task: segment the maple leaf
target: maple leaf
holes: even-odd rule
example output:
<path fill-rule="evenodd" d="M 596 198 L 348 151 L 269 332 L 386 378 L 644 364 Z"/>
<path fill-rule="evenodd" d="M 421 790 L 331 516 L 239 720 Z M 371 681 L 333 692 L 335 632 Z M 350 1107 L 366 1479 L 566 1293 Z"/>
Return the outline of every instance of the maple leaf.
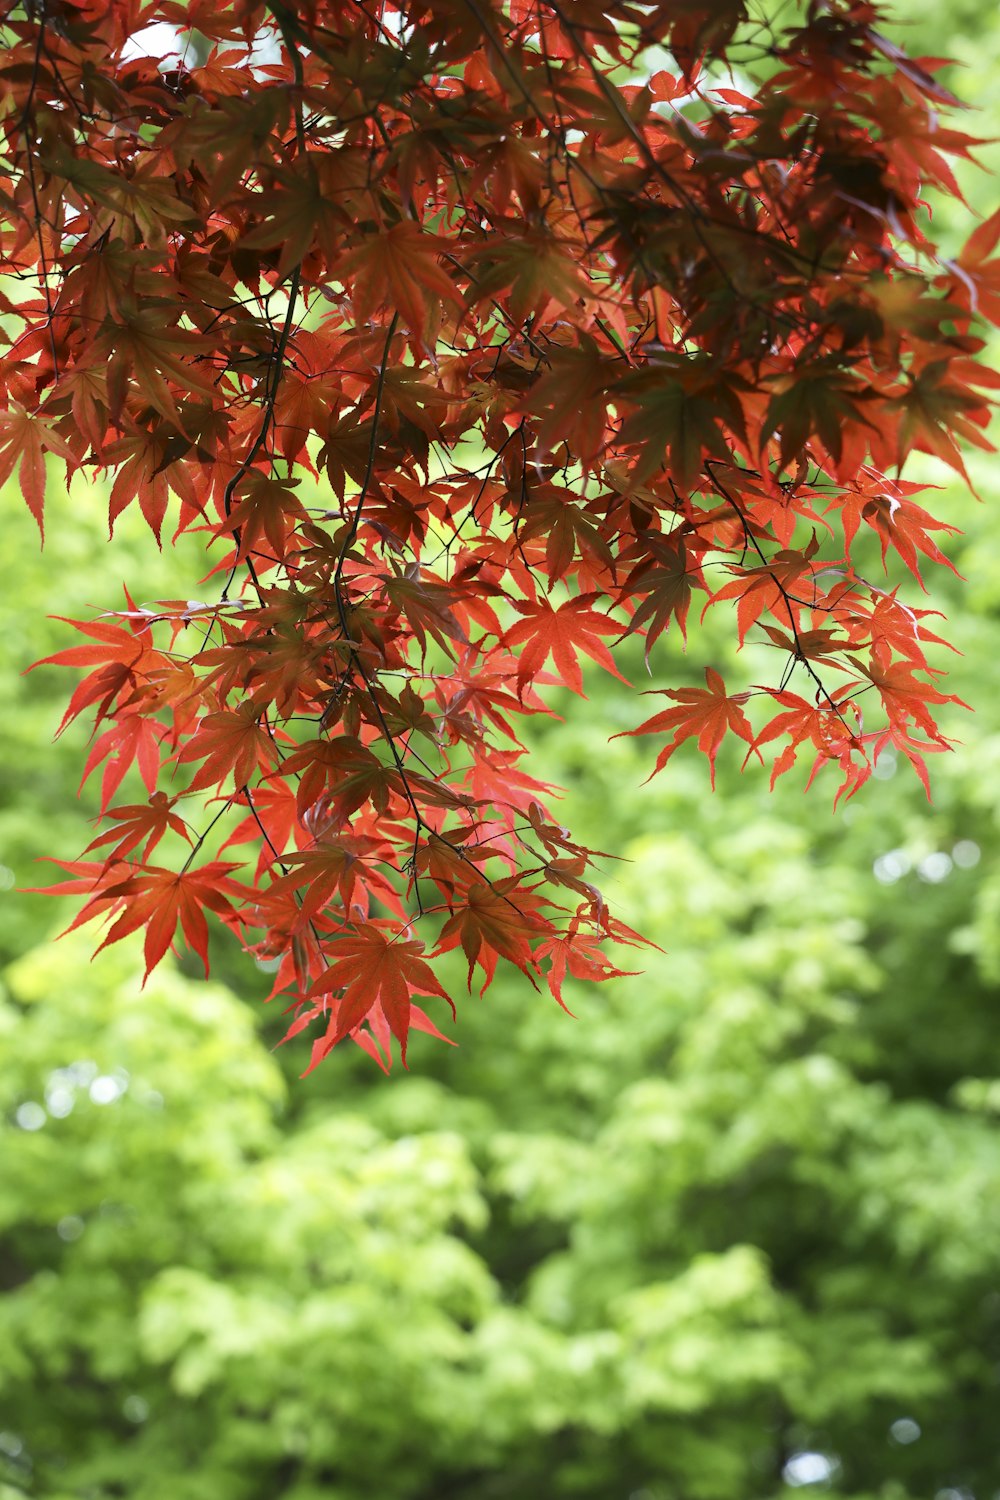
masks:
<path fill-rule="evenodd" d="M 143 873 L 133 873 L 100 891 L 104 900 L 127 900 L 127 908 L 112 925 L 97 951 L 117 942 L 138 929 L 145 928 L 144 950 L 145 978 L 163 958 L 172 942 L 179 921 L 185 938 L 202 961 L 206 976 L 209 971 L 206 909 L 235 921 L 236 911 L 229 897 L 241 894 L 239 887 L 228 877 L 237 864 L 213 861 L 198 868 L 175 872 L 161 867 L 147 866 Z"/>
<path fill-rule="evenodd" d="M 179 435 L 170 423 L 161 423 L 159 431 L 134 428 L 123 418 L 129 430 L 115 442 L 101 445 L 102 458 L 108 466 L 117 468 L 109 502 L 109 534 L 113 533 L 116 520 L 133 500 L 137 499 L 143 516 L 159 545 L 171 491 L 177 494 L 191 513 L 200 516 L 203 508 L 189 470 L 185 465 L 171 460 L 171 453 L 185 454 L 194 446 L 188 439 Z"/>
<path fill-rule="evenodd" d="M 261 539 L 266 539 L 275 558 L 284 555 L 287 534 L 293 525 L 307 516 L 302 504 L 295 492 L 298 480 L 281 480 L 252 469 L 243 480 L 244 494 L 233 507 L 220 529 L 223 534 L 237 533 L 240 537 L 239 558 L 244 558 L 256 550 Z"/>
<path fill-rule="evenodd" d="M 280 247 L 278 274 L 283 279 L 305 260 L 315 243 L 322 249 L 328 261 L 332 261 L 338 253 L 344 232 L 351 220 L 342 206 L 327 197 L 317 171 L 294 169 L 275 173 L 276 186 L 261 195 L 260 206 L 264 220 L 245 235 L 242 242 L 244 248 Z"/>
<path fill-rule="evenodd" d="M 283 779 L 298 774 L 300 778 L 296 799 L 296 808 L 300 818 L 333 785 L 341 792 L 342 804 L 345 783 L 353 774 L 378 772 L 382 768 L 375 755 L 353 736 L 340 735 L 330 740 L 317 739 L 308 741 L 294 750 L 283 760 L 280 770 Z M 364 799 L 363 794 L 355 805 L 359 807 Z"/>
<path fill-rule="evenodd" d="M 460 945 L 468 961 L 468 983 L 471 990 L 473 972 L 478 963 L 485 975 L 481 994 L 493 979 L 498 957 L 503 957 L 530 978 L 539 967 L 530 945 L 532 938 L 545 935 L 548 925 L 538 912 L 545 899 L 522 886 L 520 875 L 492 883 L 470 883 L 463 902 L 442 928 L 435 953 L 444 953 Z"/>
<path fill-rule="evenodd" d="M 116 421 L 121 418 L 131 377 L 135 379 L 143 397 L 153 408 L 183 431 L 183 423 L 170 383 L 187 392 L 197 392 L 212 400 L 216 395 L 216 388 L 204 373 L 194 367 L 194 358 L 212 353 L 217 347 L 209 336 L 180 328 L 164 328 L 163 316 L 150 309 L 109 323 L 94 343 L 91 361 L 107 367 L 110 415 Z"/>
<path fill-rule="evenodd" d="M 536 960 L 548 959 L 550 964 L 545 978 L 550 992 L 561 1008 L 571 1015 L 562 995 L 562 988 L 567 976 L 586 982 L 604 982 L 613 978 L 634 977 L 636 972 L 620 969 L 610 962 L 602 948 L 605 934 L 598 929 L 590 931 L 583 930 L 579 921 L 575 918 L 566 933 L 552 936 L 538 944 L 535 951 Z"/>
<path fill-rule="evenodd" d="M 267 784 L 254 787 L 251 796 L 245 791 L 232 800 L 234 806 L 252 805 L 252 812 L 233 829 L 220 847 L 220 854 L 233 845 L 260 842 L 260 847 L 257 873 L 258 879 L 283 852 L 293 847 L 296 834 L 302 832 L 297 813 L 294 792 L 288 781 L 275 776 Z"/>
<path fill-rule="evenodd" d="M 707 49 L 723 46 L 731 39 L 746 14 L 745 0 L 709 0 L 705 3 L 682 0 L 678 3 L 665 4 L 661 2 L 657 8 L 659 14 L 666 17 L 669 30 L 669 44 L 684 70 L 685 79 L 690 80 L 698 68 Z"/>
<path fill-rule="evenodd" d="M 348 478 L 360 486 L 364 481 L 372 439 L 372 423 L 360 422 L 352 415 L 330 421 L 317 460 L 318 466 L 325 470 L 335 493 L 340 501 L 344 499 Z"/>
<path fill-rule="evenodd" d="M 776 758 L 772 768 L 771 786 L 795 764 L 798 751 L 806 741 L 816 749 L 818 761 L 837 760 L 848 775 L 837 797 L 848 787 L 857 788 L 857 776 L 855 772 L 855 752 L 863 750 L 859 732 L 860 712 L 850 699 L 857 686 L 853 682 L 839 687 L 824 700 L 811 702 L 790 691 L 764 689 L 785 711 L 772 718 L 755 737 L 747 758 L 762 746 L 786 735 L 790 741 Z"/>
<path fill-rule="evenodd" d="M 161 791 L 154 791 L 146 804 L 123 805 L 115 808 L 106 813 L 118 826 L 107 829 L 92 840 L 84 852 L 109 845 L 114 845 L 106 859 L 114 861 L 123 859 L 146 840 L 142 853 L 143 862 L 147 861 L 152 851 L 168 831 L 176 832 L 190 844 L 193 840 L 185 821 L 172 811 L 176 801 Z"/>
<path fill-rule="evenodd" d="M 572 565 L 576 555 L 587 558 L 613 574 L 615 567 L 614 556 L 595 519 L 570 493 L 548 491 L 540 495 L 536 493 L 520 512 L 518 520 L 518 536 L 522 547 L 536 537 L 545 537 L 546 571 L 552 582 L 558 582 Z"/>
<path fill-rule="evenodd" d="M 641 594 L 646 595 L 633 613 L 627 632 L 645 631 L 645 659 L 648 665 L 652 646 L 674 618 L 686 642 L 686 624 L 692 590 L 692 575 L 704 586 L 698 572 L 690 567 L 688 553 L 682 536 L 653 537 L 644 550 L 646 554 L 623 582 L 618 604 L 627 604 Z"/>
<path fill-rule="evenodd" d="M 43 888 L 27 888 L 25 892 L 56 896 L 70 896 L 82 904 L 62 935 L 74 931 L 82 925 L 121 907 L 123 903 L 119 890 L 123 878 L 131 873 L 133 868 L 128 861 L 112 857 L 101 860 L 84 860 L 66 861 L 44 856 L 46 862 L 54 864 L 69 874 L 71 878 Z"/>
<path fill-rule="evenodd" d="M 930 713 L 930 706 L 953 703 L 967 710 L 970 706 L 956 695 L 943 693 L 931 683 L 921 680 L 908 662 L 880 660 L 875 651 L 867 663 L 854 656 L 848 658 L 857 669 L 878 690 L 893 737 L 902 747 L 909 738 L 911 722 L 916 724 L 933 742 L 945 744 Z"/>
<path fill-rule="evenodd" d="M 86 708 L 101 700 L 96 715 L 98 721 L 105 716 L 112 702 L 128 690 L 134 690 L 167 663 L 160 654 L 151 649 L 151 640 L 147 631 L 136 633 L 99 620 L 85 623 L 67 620 L 76 629 L 101 644 L 66 648 L 33 664 L 28 671 L 44 665 L 96 666 L 96 670 L 83 679 L 74 691 L 56 733 L 57 737 Z"/>
<path fill-rule="evenodd" d="M 289 102 L 285 91 L 269 90 L 250 92 L 243 90 L 240 98 L 216 98 L 210 109 L 198 100 L 182 122 L 180 149 L 188 149 L 208 174 L 208 188 L 213 201 L 221 203 L 232 191 L 243 176 L 272 155 L 274 132 L 282 130 L 287 123 Z M 178 15 L 178 25 L 197 27 L 197 18 L 188 10 Z"/>
<path fill-rule="evenodd" d="M 524 400 L 524 409 L 538 415 L 538 438 L 541 449 L 551 451 L 564 442 L 576 457 L 584 462 L 596 458 L 603 448 L 607 416 L 608 388 L 613 379 L 613 369 L 592 338 L 581 332 L 578 348 L 556 348 L 549 351 L 548 368 L 539 377 Z"/>
<path fill-rule="evenodd" d="M 731 461 L 731 442 L 745 437 L 745 421 L 734 378 L 727 381 L 709 360 L 693 359 L 687 362 L 672 360 L 663 367 L 638 372 L 621 384 L 637 409 L 626 421 L 619 436 L 622 443 L 642 446 L 634 471 L 637 481 L 648 479 L 665 461 L 675 483 L 682 490 L 689 490 L 700 480 L 706 457 Z"/>
<path fill-rule="evenodd" d="M 222 783 L 231 776 L 237 789 L 245 787 L 258 770 L 267 771 L 278 762 L 279 753 L 274 737 L 261 722 L 261 710 L 254 700 L 249 700 L 234 710 L 225 710 L 205 716 L 192 738 L 175 753 L 173 758 L 180 763 L 202 759 L 204 763 L 191 782 L 188 790 L 197 790 Z"/>
<path fill-rule="evenodd" d="M 971 312 L 988 316 L 994 321 L 1000 320 L 1000 258 L 993 256 L 1000 238 L 1000 207 L 992 215 L 982 222 L 970 236 L 956 260 L 945 262 L 946 267 L 958 276 L 960 284 L 952 289 L 952 296 L 959 297 L 965 293 Z"/>
<path fill-rule="evenodd" d="M 101 813 L 105 812 L 111 799 L 130 767 L 135 763 L 149 794 L 154 792 L 160 767 L 159 747 L 166 733 L 162 726 L 134 710 L 118 715 L 115 723 L 96 740 L 89 753 L 80 782 L 81 788 L 98 764 L 110 756 L 102 782 L 101 799 Z"/>
<path fill-rule="evenodd" d="M 457 596 L 453 590 L 432 578 L 421 578 L 418 568 L 412 568 L 406 573 L 384 578 L 385 598 L 404 615 L 423 656 L 427 650 L 427 635 L 431 636 L 449 655 L 453 655 L 455 646 L 468 644 L 466 635 L 452 608 Z"/>
<path fill-rule="evenodd" d="M 471 258 L 472 298 L 477 301 L 503 291 L 513 317 L 519 324 L 531 314 L 542 316 L 553 301 L 564 312 L 574 309 L 578 302 L 588 297 L 590 289 L 581 278 L 569 245 L 561 242 L 550 234 L 535 232 L 522 237 L 510 235 L 474 252 Z"/>
<path fill-rule="evenodd" d="M 353 911 L 371 896 L 404 921 L 406 916 L 398 894 L 389 880 L 378 868 L 375 861 L 387 859 L 391 854 L 391 847 L 386 840 L 370 836 L 339 833 L 333 842 L 323 842 L 315 849 L 284 853 L 281 866 L 288 872 L 273 883 L 270 891 L 280 893 L 283 889 L 300 890 L 306 888 L 300 907 L 302 921 L 310 920 L 336 895 L 346 911 Z"/>
<path fill-rule="evenodd" d="M 626 681 L 617 670 L 610 652 L 600 639 L 602 635 L 620 634 L 620 629 L 609 617 L 589 608 L 598 595 L 586 594 L 568 600 L 554 609 L 547 599 L 536 601 L 515 601 L 515 609 L 524 618 L 505 633 L 504 643 L 507 647 L 522 646 L 518 661 L 518 689 L 522 694 L 527 684 L 537 676 L 550 655 L 563 683 L 583 697 L 583 683 L 577 654 L 582 652 L 620 680 Z"/>
<path fill-rule="evenodd" d="M 890 403 L 890 409 L 901 414 L 897 443 L 897 463 L 901 465 L 908 451 L 915 446 L 935 455 L 969 482 L 963 458 L 955 440 L 957 435 L 985 451 L 992 451 L 992 446 L 983 436 L 976 419 L 985 424 L 988 413 L 982 398 L 952 378 L 948 360 L 935 360 L 910 379 L 908 391 Z"/>
<path fill-rule="evenodd" d="M 368 238 L 363 244 L 339 257 L 335 269 L 336 276 L 349 280 L 356 318 L 361 322 L 378 308 L 390 307 L 399 312 L 409 329 L 418 337 L 424 337 L 428 317 L 428 297 L 435 297 L 459 307 L 462 302 L 452 280 L 439 264 L 440 252 L 449 248 L 447 242 L 425 231 L 411 220 L 403 220 Z"/>
<path fill-rule="evenodd" d="M 359 1028 L 377 1005 L 399 1043 L 404 1068 L 413 1009 L 412 996 L 416 994 L 442 997 L 455 1013 L 453 1004 L 427 962 L 420 956 L 426 949 L 419 940 L 403 940 L 396 934 L 389 936 L 372 924 L 364 923 L 336 938 L 332 946 L 333 961 L 311 988 L 307 1000 L 336 995 L 335 1007 L 324 1037 L 315 1046 L 310 1067 L 314 1067 L 339 1042 Z"/>
<path fill-rule="evenodd" d="M 324 382 L 313 379 L 293 378 L 290 371 L 276 392 L 274 404 L 274 424 L 278 433 L 282 455 L 290 465 L 302 457 L 308 462 L 307 443 L 312 435 L 325 429 L 337 399 L 337 392 Z"/>
<path fill-rule="evenodd" d="M 928 666 L 922 643 L 929 642 L 953 650 L 957 649 L 920 622 L 928 616 L 941 616 L 939 611 L 918 610 L 905 604 L 897 597 L 898 589 L 888 593 L 879 592 L 875 597 L 873 607 L 864 619 L 865 633 L 869 635 L 876 655 L 881 660 L 888 660 L 894 653 L 902 656 L 919 668 Z M 863 618 L 860 614 L 855 617 L 860 625 Z"/>
<path fill-rule="evenodd" d="M 54 431 L 46 419 L 28 411 L 17 402 L 13 402 L 9 410 L 0 412 L 0 484 L 6 483 L 16 466 L 22 495 L 39 527 L 40 534 L 44 537 L 45 453 L 52 452 L 64 458 L 73 469 L 77 466 L 77 457 L 64 438 Z"/>
<path fill-rule="evenodd" d="M 676 750 L 686 740 L 696 735 L 698 748 L 709 758 L 711 785 L 715 788 L 715 761 L 717 752 L 728 730 L 755 748 L 753 730 L 741 706 L 751 697 L 748 691 L 728 696 L 720 673 L 711 668 L 705 668 L 707 689 L 689 688 L 663 690 L 660 695 L 670 698 L 678 705 L 652 717 L 636 728 L 622 733 L 629 736 L 664 733 L 674 730 L 674 738 L 658 755 L 652 776 L 661 771 Z"/>
<path fill-rule="evenodd" d="M 770 399 L 760 437 L 761 449 L 776 433 L 779 437 L 780 466 L 787 467 L 804 453 L 811 436 L 816 435 L 835 464 L 843 455 L 844 430 L 858 424 L 873 426 L 861 410 L 868 394 L 863 387 L 847 380 L 835 360 L 830 359 L 805 366 L 798 364 L 793 372 L 775 380 L 775 393 Z"/>
<path fill-rule="evenodd" d="M 896 486 L 876 495 L 855 492 L 832 504 L 828 509 L 840 508 L 846 548 L 850 548 L 861 522 L 865 522 L 878 534 L 884 566 L 890 546 L 901 558 L 918 583 L 923 587 L 917 559 L 918 552 L 947 568 L 958 576 L 954 566 L 927 533 L 937 529 L 956 535 L 958 528 L 937 520 L 910 500 L 904 490 L 910 487 Z"/>
<path fill-rule="evenodd" d="M 808 606 L 819 602 L 815 587 L 810 581 L 817 568 L 813 561 L 819 545 L 815 533 L 805 550 L 780 550 L 758 568 L 731 567 L 736 578 L 710 597 L 705 609 L 732 598 L 737 599 L 737 622 L 740 645 L 744 643 L 747 632 L 766 610 L 784 623 L 796 623 L 802 601 Z"/>

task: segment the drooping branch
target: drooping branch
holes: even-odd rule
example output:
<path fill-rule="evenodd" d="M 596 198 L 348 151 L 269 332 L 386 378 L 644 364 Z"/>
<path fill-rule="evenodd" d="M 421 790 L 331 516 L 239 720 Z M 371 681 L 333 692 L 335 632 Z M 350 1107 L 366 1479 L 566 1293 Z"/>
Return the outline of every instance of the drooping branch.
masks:
<path fill-rule="evenodd" d="M 171 602 L 80 623 L 85 643 L 52 659 L 85 670 L 66 718 L 94 710 L 97 730 L 85 774 L 102 767 L 102 811 L 126 830 L 95 846 L 108 858 L 74 863 L 87 915 L 110 920 L 109 941 L 142 928 L 154 962 L 180 929 L 201 952 L 206 908 L 277 969 L 298 1031 L 315 1026 L 314 1062 L 348 1035 L 384 1063 L 427 1018 L 413 997 L 442 994 L 430 962 L 456 948 L 488 984 L 501 962 L 550 987 L 614 975 L 602 945 L 637 938 L 609 912 L 592 877 L 595 856 L 558 823 L 519 730 L 559 685 L 582 693 L 584 660 L 616 676 L 641 638 L 649 665 L 681 674 L 666 710 L 633 731 L 663 740 L 658 767 L 692 741 L 715 763 L 728 734 L 784 775 L 803 749 L 854 795 L 888 743 L 925 775 L 924 755 L 949 743 L 934 717 L 952 699 L 938 687 L 922 612 L 854 566 L 866 535 L 903 574 L 946 559 L 900 465 L 917 449 L 964 471 L 960 445 L 983 445 L 994 379 L 977 360 L 979 324 L 1000 317 L 994 290 L 998 217 L 981 226 L 951 268 L 937 261 L 921 205 L 928 186 L 955 195 L 950 163 L 976 144 L 946 123 L 947 97 L 922 66 L 895 57 L 863 11 L 846 2 L 762 29 L 734 6 L 638 7 L 592 0 L 315 1 L 310 7 L 162 0 L 142 16 L 206 38 L 211 51 L 156 60 L 136 53 L 122 8 L 78 1 L 7 20 L 0 78 L 10 193 L 0 199 L 0 256 L 16 291 L 2 313 L 15 326 L 0 388 L 0 480 L 15 474 L 40 519 L 48 460 L 111 480 L 110 521 L 135 501 L 158 539 L 166 517 L 207 533 L 222 580 L 214 602 Z M 769 683 L 730 688 L 716 663 L 694 687 L 663 641 L 686 631 L 694 594 L 780 663 Z M 256 850 L 254 873 L 240 885 L 223 850 Z M 133 766 L 150 805 L 114 800 Z M 809 677 L 811 700 L 792 691 L 794 671 Z M 736 59 L 742 84 L 718 80 Z"/>

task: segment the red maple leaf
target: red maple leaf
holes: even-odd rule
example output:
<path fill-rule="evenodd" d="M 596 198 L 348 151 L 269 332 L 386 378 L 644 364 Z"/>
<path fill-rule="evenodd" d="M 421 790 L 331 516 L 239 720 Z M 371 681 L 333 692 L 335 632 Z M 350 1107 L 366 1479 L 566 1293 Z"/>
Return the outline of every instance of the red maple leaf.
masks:
<path fill-rule="evenodd" d="M 87 759 L 80 784 L 81 788 L 101 760 L 108 760 L 102 780 L 101 799 L 101 813 L 106 812 L 111 798 L 132 765 L 137 766 L 148 793 L 154 792 L 160 767 L 159 747 L 166 733 L 162 725 L 133 710 L 119 714 L 112 726 L 95 740 Z"/>
<path fill-rule="evenodd" d="M 957 570 L 928 533 L 935 530 L 956 534 L 958 529 L 936 519 L 909 499 L 906 491 L 917 487 L 896 484 L 877 494 L 852 493 L 829 508 L 840 508 L 846 546 L 849 550 L 860 524 L 865 521 L 879 536 L 883 564 L 885 564 L 890 546 L 901 558 L 918 583 L 923 587 L 917 559 L 918 552 L 957 574 Z"/>
<path fill-rule="evenodd" d="M 43 665 L 95 666 L 96 670 L 90 673 L 77 686 L 56 732 L 57 736 L 86 708 L 100 700 L 96 715 L 97 722 L 105 717 L 112 703 L 122 694 L 126 703 L 136 689 L 167 663 L 160 654 L 152 649 L 152 639 L 148 629 L 132 631 L 98 620 L 85 623 L 70 620 L 65 622 L 101 644 L 66 648 L 33 664 L 29 671 Z"/>
<path fill-rule="evenodd" d="M 331 945 L 333 960 L 311 988 L 307 997 L 310 1002 L 322 997 L 332 997 L 332 1014 L 324 1037 L 315 1044 L 311 1068 L 317 1065 L 333 1046 L 357 1030 L 377 1006 L 400 1045 L 402 1062 L 406 1066 L 407 1041 L 412 1019 L 412 997 L 416 994 L 438 996 L 455 1008 L 426 961 L 420 956 L 426 950 L 421 942 L 387 934 L 371 923 L 362 923 L 355 930 L 336 937 Z"/>
<path fill-rule="evenodd" d="M 172 811 L 175 801 L 160 790 L 152 794 L 146 804 L 124 805 L 110 810 L 106 815 L 117 825 L 98 835 L 87 847 L 85 853 L 111 844 L 113 847 L 105 859 L 120 860 L 133 851 L 142 841 L 147 840 L 141 856 L 144 863 L 168 830 L 177 833 L 190 844 L 193 837 L 183 819 Z"/>
<path fill-rule="evenodd" d="M 652 776 L 660 772 L 684 740 L 697 736 L 697 746 L 709 758 L 711 785 L 715 787 L 715 760 L 717 752 L 727 731 L 731 731 L 754 748 L 753 730 L 741 706 L 751 697 L 749 691 L 727 696 L 723 679 L 715 669 L 705 668 L 707 689 L 690 688 L 666 690 L 661 693 L 679 705 L 652 717 L 636 728 L 622 733 L 631 736 L 674 732 L 673 740 L 659 753 Z"/>
<path fill-rule="evenodd" d="M 524 646 L 518 658 L 518 685 L 520 693 L 537 676 L 550 656 L 562 682 L 573 691 L 584 697 L 582 675 L 578 660 L 580 652 L 594 660 L 621 681 L 627 681 L 615 666 L 612 655 L 599 637 L 621 634 L 620 627 L 606 615 L 589 608 L 597 596 L 587 593 L 568 600 L 555 609 L 546 598 L 535 601 L 515 601 L 515 610 L 524 617 L 505 634 L 504 643 L 507 647 Z"/>
<path fill-rule="evenodd" d="M 189 944 L 201 959 L 207 976 L 209 971 L 206 909 L 234 920 L 236 911 L 229 897 L 242 895 L 241 888 L 228 877 L 238 865 L 213 861 L 198 868 L 176 871 L 148 865 L 143 873 L 132 873 L 101 891 L 101 897 L 124 904 L 126 908 L 113 924 L 97 951 L 118 941 L 140 928 L 145 928 L 144 951 L 146 977 L 161 960 L 172 943 L 178 922 Z"/>
<path fill-rule="evenodd" d="M 275 738 L 261 722 L 261 711 L 254 700 L 249 700 L 234 710 L 224 710 L 207 716 L 201 720 L 193 736 L 172 758 L 181 763 L 202 759 L 204 763 L 190 784 L 189 790 L 197 790 L 222 783 L 231 776 L 237 790 L 245 787 L 258 771 L 265 771 L 277 764 L 279 753 Z"/>
<path fill-rule="evenodd" d="M 8 411 L 0 411 L 0 484 L 5 484 L 16 466 L 22 495 L 38 525 L 40 533 L 44 536 L 45 452 L 52 452 L 62 457 L 71 468 L 77 468 L 78 460 L 71 447 L 45 418 L 25 410 L 19 403 L 14 402 Z"/>
<path fill-rule="evenodd" d="M 539 967 L 530 945 L 531 940 L 546 933 L 548 925 L 539 913 L 541 906 L 549 903 L 522 885 L 520 876 L 514 876 L 490 884 L 477 882 L 468 884 L 461 903 L 442 929 L 435 952 L 443 953 L 460 945 L 468 961 L 468 982 L 471 989 L 472 976 L 477 962 L 484 972 L 483 992 L 492 980 L 498 957 L 504 957 L 530 978 Z"/>

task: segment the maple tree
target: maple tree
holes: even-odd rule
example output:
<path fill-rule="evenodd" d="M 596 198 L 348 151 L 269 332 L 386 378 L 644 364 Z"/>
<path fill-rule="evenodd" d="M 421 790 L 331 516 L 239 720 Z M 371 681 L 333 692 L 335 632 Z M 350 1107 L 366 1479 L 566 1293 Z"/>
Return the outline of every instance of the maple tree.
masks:
<path fill-rule="evenodd" d="M 776 650 L 773 680 L 732 692 L 715 666 L 630 733 L 663 737 L 656 770 L 689 738 L 713 761 L 727 732 L 781 776 L 803 750 L 851 796 L 890 744 L 927 780 L 925 754 L 948 747 L 933 711 L 948 701 L 925 649 L 938 641 L 899 584 L 858 571 L 864 534 L 919 583 L 918 556 L 942 562 L 932 518 L 900 472 L 911 451 L 928 452 L 966 476 L 959 444 L 982 446 L 996 375 L 978 360 L 982 325 L 1000 320 L 1000 212 L 981 223 L 958 258 L 944 259 L 930 239 L 923 194 L 960 195 L 950 162 L 977 144 L 952 126 L 935 59 L 909 59 L 881 34 L 878 7 L 854 0 L 758 11 L 738 0 L 400 0 L 316 0 L 295 7 L 244 0 L 47 0 L 3 10 L 0 312 L 8 341 L 0 386 L 0 480 L 15 474 L 41 528 L 47 463 L 110 478 L 110 524 L 135 503 L 154 534 L 200 531 L 211 552 L 203 598 L 127 607 L 75 625 L 86 639 L 46 661 L 86 669 L 63 723 L 91 710 L 96 730 L 83 778 L 102 768 L 103 830 L 57 888 L 84 896 L 77 922 L 106 918 L 106 944 L 144 928 L 147 970 L 181 933 L 207 963 L 207 909 L 275 972 L 295 1033 L 313 1031 L 312 1066 L 348 1036 L 385 1066 L 413 1027 L 437 1031 L 414 997 L 448 998 L 432 961 L 456 948 L 488 985 L 501 959 L 559 996 L 565 973 L 594 980 L 620 974 L 605 945 L 641 940 L 608 910 L 592 878 L 594 857 L 547 809 L 548 788 L 524 769 L 518 719 L 547 712 L 546 688 L 583 692 L 582 657 L 619 676 L 614 648 L 642 637 L 648 662 L 666 630 L 686 631 L 693 600 Z M 113 801 L 134 764 L 149 803 Z M 251 845 L 247 865 L 223 856 Z"/>

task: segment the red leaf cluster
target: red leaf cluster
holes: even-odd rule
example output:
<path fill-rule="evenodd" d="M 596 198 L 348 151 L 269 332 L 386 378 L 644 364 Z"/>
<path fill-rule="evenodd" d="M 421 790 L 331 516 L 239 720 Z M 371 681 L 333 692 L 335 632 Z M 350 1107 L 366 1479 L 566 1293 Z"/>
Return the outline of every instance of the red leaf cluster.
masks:
<path fill-rule="evenodd" d="M 710 665 L 706 685 L 667 689 L 670 706 L 631 732 L 666 737 L 656 769 L 690 739 L 714 761 L 726 733 L 783 774 L 803 747 L 853 794 L 888 741 L 916 764 L 945 745 L 933 713 L 948 700 L 926 658 L 926 614 L 855 569 L 865 540 L 918 578 L 919 559 L 944 560 L 933 533 L 950 529 L 919 506 L 898 470 L 914 449 L 964 470 L 960 445 L 982 446 L 994 376 L 978 361 L 981 323 L 1000 319 L 999 215 L 981 225 L 955 260 L 938 259 L 920 209 L 926 188 L 957 195 L 951 162 L 976 144 L 952 126 L 931 62 L 907 59 L 882 36 L 868 0 L 836 0 L 749 24 L 742 0 L 640 4 L 627 0 L 273 0 L 46 0 L 0 19 L 2 317 L 8 342 L 0 385 L 0 480 L 15 474 L 41 526 L 47 464 L 111 478 L 110 523 L 135 502 L 152 530 L 201 528 L 215 552 L 208 603 L 177 601 L 77 625 L 87 641 L 49 659 L 85 671 L 63 721 L 92 710 L 96 735 L 83 775 L 102 765 L 105 829 L 76 866 L 86 915 L 108 919 L 107 943 L 142 928 L 150 967 L 180 932 L 204 958 L 208 910 L 276 971 L 298 1030 L 320 1026 L 313 1062 L 349 1036 L 386 1063 L 414 1026 L 434 1030 L 413 997 L 445 998 L 434 957 L 458 948 L 487 984 L 502 961 L 559 994 L 566 974 L 590 981 L 617 973 L 602 945 L 638 940 L 609 914 L 591 877 L 592 856 L 546 810 L 547 789 L 525 769 L 517 720 L 544 711 L 546 686 L 582 691 L 581 656 L 620 677 L 614 647 L 641 637 L 649 660 L 667 631 L 685 631 L 693 597 L 778 653 L 773 684 L 733 693 Z M 256 849 L 245 884 L 216 855 L 236 844 Z M 111 805 L 133 763 L 150 801 Z"/>

